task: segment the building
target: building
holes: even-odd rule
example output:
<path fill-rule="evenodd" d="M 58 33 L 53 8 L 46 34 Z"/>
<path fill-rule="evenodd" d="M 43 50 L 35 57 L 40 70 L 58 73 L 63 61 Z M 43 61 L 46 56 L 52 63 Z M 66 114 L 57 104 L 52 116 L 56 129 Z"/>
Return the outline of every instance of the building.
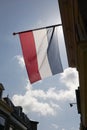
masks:
<path fill-rule="evenodd" d="M 0 130 L 37 130 L 37 126 L 38 122 L 36 121 L 31 121 L 27 116 L 22 110 L 22 107 L 20 106 L 15 106 L 9 98 L 10 97 L 5 97 L 3 98 L 2 96 L 4 88 L 2 84 L 0 84 Z"/>
<path fill-rule="evenodd" d="M 81 121 L 80 130 L 87 130 L 87 0 L 57 0 L 59 1 L 59 5 L 61 17 L 63 28 L 65 40 L 66 49 L 67 53 L 68 61 L 70 67 L 76 67 L 78 71 L 79 75 L 79 87 L 77 91 L 76 92 L 77 100 L 77 104 L 78 112 L 81 116 Z"/>

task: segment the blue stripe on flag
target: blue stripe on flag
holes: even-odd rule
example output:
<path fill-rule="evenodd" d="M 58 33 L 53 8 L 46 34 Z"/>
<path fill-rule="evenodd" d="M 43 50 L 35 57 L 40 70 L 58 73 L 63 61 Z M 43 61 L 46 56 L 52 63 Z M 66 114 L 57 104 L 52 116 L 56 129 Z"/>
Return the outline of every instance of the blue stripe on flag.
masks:
<path fill-rule="evenodd" d="M 50 28 L 48 29 L 47 30 L 48 43 L 48 45 L 49 43 L 47 52 L 49 63 L 51 68 L 52 74 L 56 74 L 62 72 L 63 70 L 60 57 L 59 49 L 57 35 L 57 34 L 56 30 L 57 32 L 56 28 Z"/>

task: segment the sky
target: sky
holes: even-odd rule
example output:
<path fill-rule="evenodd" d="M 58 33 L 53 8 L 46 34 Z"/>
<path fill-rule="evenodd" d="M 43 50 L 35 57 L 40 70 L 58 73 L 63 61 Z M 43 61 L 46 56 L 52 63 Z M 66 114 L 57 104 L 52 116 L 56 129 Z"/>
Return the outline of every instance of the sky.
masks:
<path fill-rule="evenodd" d="M 31 120 L 34 120 L 39 122 L 38 126 L 38 130 L 78 130 L 80 125 L 78 124 L 80 123 L 79 118 L 80 118 L 77 110 L 77 106 L 75 105 L 71 108 L 69 104 L 70 103 L 76 103 L 76 98 L 75 91 L 79 85 L 78 73 L 76 69 L 77 68 L 72 68 L 68 67 L 66 51 L 65 47 L 63 34 L 62 29 L 62 27 L 59 27 L 58 32 L 58 38 L 61 58 L 64 70 L 63 73 L 58 74 L 54 76 L 47 78 L 41 81 L 37 82 L 33 84 L 30 84 L 23 59 L 22 52 L 20 44 L 19 35 L 13 36 L 13 32 L 17 32 L 22 31 L 29 30 L 41 27 L 44 27 L 61 23 L 60 13 L 59 12 L 58 1 L 56 0 L 19 0 L 21 1 L 15 0 L 2 0 L 4 1 L 0 1 L 0 81 L 4 86 L 5 87 L 4 96 L 9 96 L 12 100 L 14 104 L 19 106 L 20 104 L 23 108 L 23 110 Z"/>

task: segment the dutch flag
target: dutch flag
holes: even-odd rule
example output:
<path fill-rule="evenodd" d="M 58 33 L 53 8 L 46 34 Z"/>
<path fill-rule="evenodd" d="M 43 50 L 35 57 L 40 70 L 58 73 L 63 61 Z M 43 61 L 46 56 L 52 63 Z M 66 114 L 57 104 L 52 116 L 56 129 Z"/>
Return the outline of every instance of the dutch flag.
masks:
<path fill-rule="evenodd" d="M 24 59 L 26 67 L 30 82 L 33 83 L 44 78 L 60 73 L 63 71 L 60 55 L 59 50 L 58 41 L 57 32 L 57 28 L 55 27 L 49 27 L 51 28 L 46 28 L 38 30 L 31 31 L 20 33 L 19 35 L 22 48 Z"/>

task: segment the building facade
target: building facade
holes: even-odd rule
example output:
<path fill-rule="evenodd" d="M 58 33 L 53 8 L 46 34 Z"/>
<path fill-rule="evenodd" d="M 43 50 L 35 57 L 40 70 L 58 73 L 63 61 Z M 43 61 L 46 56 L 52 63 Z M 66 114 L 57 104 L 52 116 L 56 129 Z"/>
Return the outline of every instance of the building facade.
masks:
<path fill-rule="evenodd" d="M 37 130 L 37 126 L 38 122 L 36 121 L 31 121 L 27 116 L 22 110 L 22 107 L 20 106 L 15 106 L 9 98 L 10 97 L 5 97 L 3 98 L 2 96 L 4 88 L 2 84 L 0 84 L 0 130 Z"/>
<path fill-rule="evenodd" d="M 80 130 L 87 130 L 87 0 L 58 0 L 59 4 L 60 12 L 62 23 L 64 35 L 66 48 L 67 54 L 68 59 L 69 67 L 73 67 L 77 68 L 79 76 L 79 87 L 77 91 L 76 90 L 78 113 L 80 114 L 81 118 L 80 126 Z"/>

